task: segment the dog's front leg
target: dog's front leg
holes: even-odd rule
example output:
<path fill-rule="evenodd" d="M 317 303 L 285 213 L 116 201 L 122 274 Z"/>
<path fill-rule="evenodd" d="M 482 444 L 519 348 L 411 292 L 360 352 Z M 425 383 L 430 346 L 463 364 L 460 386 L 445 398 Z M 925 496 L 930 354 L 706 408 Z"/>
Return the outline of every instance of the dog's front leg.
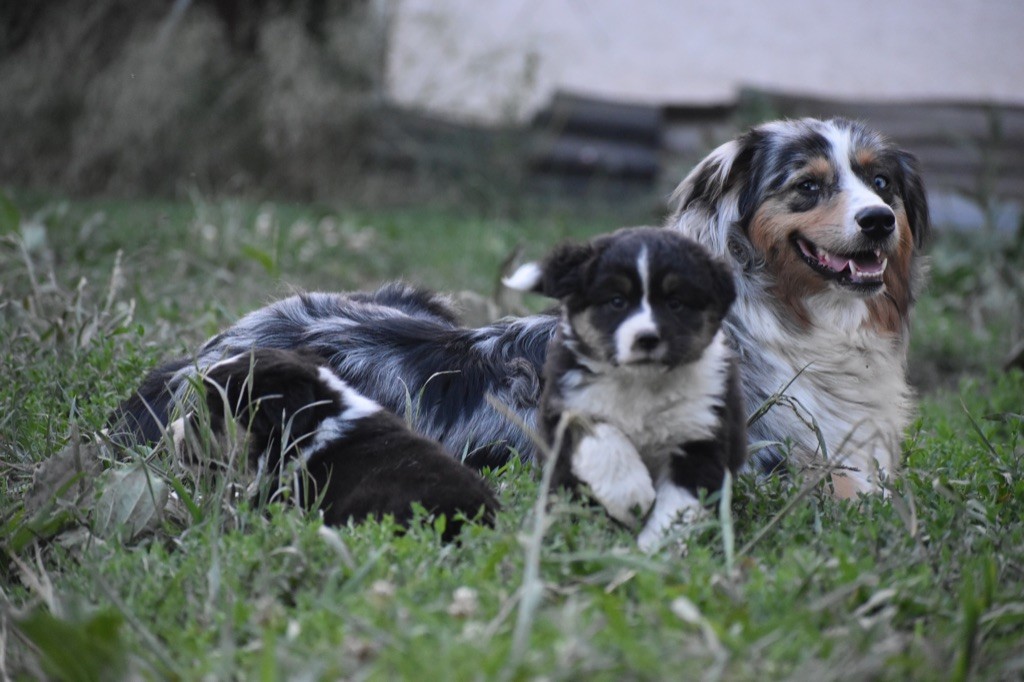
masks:
<path fill-rule="evenodd" d="M 571 472 L 578 480 L 589 487 L 592 495 L 606 510 L 611 517 L 629 527 L 636 526 L 638 515 L 641 519 L 654 503 L 656 494 L 650 474 L 640 455 L 631 441 L 618 428 L 606 423 L 595 424 L 581 439 L 571 453 Z"/>

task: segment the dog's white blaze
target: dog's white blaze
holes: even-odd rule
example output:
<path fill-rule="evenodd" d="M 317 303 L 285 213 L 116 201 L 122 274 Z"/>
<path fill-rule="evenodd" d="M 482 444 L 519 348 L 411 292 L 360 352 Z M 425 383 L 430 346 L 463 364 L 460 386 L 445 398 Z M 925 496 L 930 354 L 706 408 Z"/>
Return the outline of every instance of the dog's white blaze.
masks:
<path fill-rule="evenodd" d="M 639 336 L 649 333 L 657 333 L 658 329 L 650 302 L 650 276 L 647 250 L 644 246 L 638 255 L 636 266 L 641 282 L 642 292 L 640 308 L 635 314 L 624 320 L 615 333 L 616 361 L 621 365 L 640 358 L 640 354 L 634 353 L 634 344 Z"/>
<path fill-rule="evenodd" d="M 338 394 L 345 407 L 340 414 L 326 418 L 318 425 L 314 433 L 312 442 L 302 450 L 302 458 L 307 461 L 310 457 L 329 443 L 341 437 L 350 429 L 353 422 L 371 415 L 381 410 L 381 406 L 353 389 L 326 367 L 318 367 L 318 375 L 323 383 Z"/>
<path fill-rule="evenodd" d="M 541 282 L 543 272 L 537 263 L 531 262 L 522 265 L 510 276 L 502 279 L 502 283 L 509 288 L 522 291 L 531 291 Z"/>
<path fill-rule="evenodd" d="M 855 218 L 856 214 L 865 208 L 880 207 L 891 211 L 890 207 L 869 187 L 854 172 L 850 164 L 850 160 L 853 153 L 852 141 L 849 131 L 839 129 L 831 123 L 827 129 L 827 136 L 833 151 L 833 158 L 839 169 L 839 187 L 845 198 L 846 212 L 843 223 L 844 236 L 850 239 L 858 238 L 861 229 Z"/>
<path fill-rule="evenodd" d="M 589 486 L 593 495 L 613 518 L 627 525 L 635 524 L 634 508 L 642 514 L 647 512 L 655 500 L 655 489 L 647 467 L 631 440 L 616 427 L 606 423 L 594 424 L 592 431 L 581 439 L 572 455 L 571 466 L 572 473 L 582 482 Z"/>
<path fill-rule="evenodd" d="M 699 500 L 688 490 L 665 479 L 658 483 L 654 507 L 638 537 L 638 545 L 641 551 L 649 553 L 659 549 L 665 540 L 671 535 L 671 531 L 677 529 L 683 532 L 703 512 Z"/>

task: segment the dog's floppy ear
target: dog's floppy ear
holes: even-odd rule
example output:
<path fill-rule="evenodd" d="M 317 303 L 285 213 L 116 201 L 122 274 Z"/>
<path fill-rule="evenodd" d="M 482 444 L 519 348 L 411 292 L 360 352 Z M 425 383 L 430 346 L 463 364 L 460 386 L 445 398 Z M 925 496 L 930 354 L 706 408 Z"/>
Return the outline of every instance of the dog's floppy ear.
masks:
<path fill-rule="evenodd" d="M 897 155 L 899 167 L 898 187 L 914 240 L 915 247 L 922 248 L 930 232 L 930 215 L 926 195 L 917 160 L 913 154 L 900 150 Z"/>
<path fill-rule="evenodd" d="M 540 263 L 533 262 L 522 265 L 510 276 L 503 279 L 503 283 L 510 288 L 537 293 L 553 298 L 562 299 L 577 291 L 582 283 L 585 266 L 597 255 L 597 248 L 591 243 L 581 244 L 565 243 L 558 246 Z"/>
<path fill-rule="evenodd" d="M 766 131 L 756 128 L 743 135 L 720 146 L 712 152 L 689 173 L 672 195 L 673 212 L 666 222 L 666 226 L 690 236 L 710 249 L 716 256 L 734 262 L 741 271 L 748 271 L 756 267 L 756 258 L 745 231 L 745 222 L 756 204 L 763 179 L 757 171 L 756 157 L 763 152 L 767 137 Z"/>
<path fill-rule="evenodd" d="M 763 138 L 763 133 L 756 128 L 739 137 L 723 144 L 713 151 L 685 177 L 672 195 L 672 201 L 676 207 L 676 214 L 682 213 L 697 205 L 709 210 L 715 210 L 722 198 L 737 186 L 740 181 L 749 173 L 752 159 Z"/>

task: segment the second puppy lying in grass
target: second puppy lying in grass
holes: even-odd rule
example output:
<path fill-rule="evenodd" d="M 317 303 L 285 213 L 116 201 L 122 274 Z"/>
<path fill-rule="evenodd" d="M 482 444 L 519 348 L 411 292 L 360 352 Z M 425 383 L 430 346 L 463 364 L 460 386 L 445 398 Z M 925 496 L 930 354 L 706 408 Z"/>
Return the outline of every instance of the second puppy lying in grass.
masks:
<path fill-rule="evenodd" d="M 556 298 L 561 302 L 561 324 L 548 350 L 540 419 L 541 429 L 549 444 L 559 445 L 553 483 L 568 486 L 583 484 L 613 518 L 632 527 L 637 511 L 644 520 L 637 542 L 645 552 L 658 548 L 676 524 L 685 525 L 700 511 L 700 493 L 720 490 L 727 470 L 735 472 L 746 459 L 746 440 L 737 364 L 720 325 L 736 294 L 728 267 L 711 257 L 701 246 L 672 231 L 654 228 L 630 228 L 580 244 L 563 244 L 540 263 L 527 263 L 504 281 L 507 286 Z"/>
<path fill-rule="evenodd" d="M 319 507 L 328 526 L 391 514 L 399 525 L 407 526 L 413 517 L 416 503 L 431 513 L 448 517 L 443 536 L 448 541 L 458 533 L 463 518 L 478 518 L 491 525 L 499 505 L 490 489 L 477 473 L 449 456 L 438 444 L 411 431 L 403 420 L 354 390 L 325 366 L 325 362 L 311 351 L 258 348 L 212 365 L 203 376 L 211 435 L 222 440 L 231 430 L 227 420 L 237 421 L 238 432 L 246 436 L 250 463 L 275 495 L 277 482 L 294 487 L 295 497 L 304 508 Z M 186 425 L 195 432 L 199 430 L 196 413 L 172 423 L 171 431 L 180 456 L 188 460 Z"/>

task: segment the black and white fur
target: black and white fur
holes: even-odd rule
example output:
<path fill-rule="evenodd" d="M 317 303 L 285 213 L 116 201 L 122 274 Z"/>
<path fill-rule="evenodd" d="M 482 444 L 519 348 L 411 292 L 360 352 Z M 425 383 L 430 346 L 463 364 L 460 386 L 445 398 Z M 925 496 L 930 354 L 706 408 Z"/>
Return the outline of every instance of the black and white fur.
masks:
<path fill-rule="evenodd" d="M 556 317 L 549 315 L 504 319 L 482 328 L 463 328 L 445 296 L 400 283 L 389 283 L 370 293 L 310 293 L 289 297 L 246 315 L 230 328 L 207 341 L 195 357 L 172 361 L 152 371 L 137 392 L 121 405 L 111 421 L 112 433 L 121 439 L 156 443 L 173 412 L 187 410 L 189 379 L 217 363 L 256 348 L 292 349 L 305 348 L 314 353 L 353 389 L 410 422 L 418 433 L 441 443 L 452 456 L 476 468 L 501 466 L 514 455 L 528 462 L 533 456 L 533 442 L 514 420 L 488 402 L 489 395 L 533 427 L 541 390 L 540 374 L 546 347 L 555 330 Z"/>
<path fill-rule="evenodd" d="M 632 525 L 635 511 L 647 517 L 637 540 L 643 550 L 656 549 L 676 522 L 687 522 L 700 510 L 700 492 L 719 491 L 726 471 L 736 472 L 746 456 L 745 420 L 735 359 L 720 325 L 735 296 L 730 270 L 695 243 L 677 233 L 654 228 L 632 228 L 580 244 L 567 243 L 555 249 L 541 264 L 526 264 L 504 283 L 513 288 L 532 291 L 560 300 L 560 326 L 547 351 L 540 423 L 546 442 L 559 448 L 552 483 L 569 486 L 583 483 L 614 519 Z"/>
<path fill-rule="evenodd" d="M 817 425 L 831 461 L 845 467 L 834 481 L 839 496 L 878 490 L 897 465 L 901 438 L 912 414 L 913 396 L 904 378 L 910 314 L 920 283 L 920 249 L 928 230 L 928 209 L 914 158 L 865 126 L 843 120 L 807 120 L 766 123 L 719 147 L 697 166 L 675 192 L 676 207 L 666 226 L 687 235 L 733 266 L 738 296 L 723 326 L 738 353 L 748 416 L 787 385 L 788 404 L 778 404 L 751 425 L 750 441 L 779 443 L 756 454 L 752 461 L 760 471 L 773 471 L 791 455 L 793 465 L 810 464 L 823 457 L 813 425 Z M 195 357 L 173 361 L 154 370 L 111 419 L 112 430 L 123 439 L 155 442 L 185 396 L 189 378 L 218 362 L 254 348 L 312 348 L 349 386 L 396 414 L 405 415 L 419 433 L 440 442 L 450 454 L 474 466 L 498 465 L 514 455 L 530 461 L 535 453 L 528 435 L 486 400 L 488 393 L 535 428 L 546 348 L 559 326 L 554 314 L 504 319 L 479 329 L 465 328 L 442 296 L 394 283 L 371 293 L 312 293 L 288 298 L 251 313 L 201 347 Z"/>
<path fill-rule="evenodd" d="M 450 457 L 437 443 L 412 432 L 400 418 L 362 395 L 336 376 L 317 355 L 304 350 L 263 349 L 238 354 L 212 365 L 203 373 L 210 428 L 221 441 L 228 435 L 227 420 L 236 420 L 261 488 L 271 487 L 272 496 L 281 482 L 292 488 L 297 501 L 308 509 L 318 502 L 326 524 L 333 525 L 391 514 L 400 525 L 408 525 L 417 503 L 430 512 L 447 516 L 444 538 L 449 540 L 458 532 L 463 518 L 479 517 L 490 524 L 499 504 L 479 475 Z M 173 423 L 171 429 L 179 453 L 187 460 L 189 436 L 184 429 L 198 425 L 198 411 Z"/>

